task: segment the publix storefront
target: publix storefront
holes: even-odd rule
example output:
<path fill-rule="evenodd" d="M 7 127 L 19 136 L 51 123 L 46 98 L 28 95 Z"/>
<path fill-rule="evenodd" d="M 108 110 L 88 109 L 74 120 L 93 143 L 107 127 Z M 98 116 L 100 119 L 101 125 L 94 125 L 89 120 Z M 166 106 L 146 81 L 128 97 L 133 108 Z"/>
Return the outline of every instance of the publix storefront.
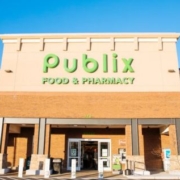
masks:
<path fill-rule="evenodd" d="M 170 169 L 178 169 L 177 157 L 180 153 L 180 146 L 179 142 L 180 134 L 180 84 L 176 45 L 179 34 L 173 33 L 136 33 L 120 34 L 18 34 L 0 35 L 4 45 L 0 75 L 0 164 L 0 168 L 3 173 L 9 168 L 17 168 L 19 159 L 31 157 L 30 169 L 26 173 L 34 174 L 44 169 L 44 161 L 47 157 L 52 158 L 61 158 L 63 163 L 63 171 L 71 170 L 71 160 L 76 159 L 77 170 L 98 169 L 98 161 L 103 160 L 104 171 L 112 171 L 114 167 L 114 157 L 118 156 L 123 165 L 127 160 L 134 162 L 135 169 L 158 170 L 163 170 L 163 149 L 170 149 L 171 153 L 170 160 Z"/>
<path fill-rule="evenodd" d="M 83 54 L 81 60 L 80 60 L 73 58 L 72 63 L 73 64 L 72 68 L 68 68 L 69 62 L 69 60 L 65 58 L 63 62 L 64 71 L 70 73 L 74 73 L 77 69 L 78 66 L 78 62 L 81 62 L 81 67 L 86 72 L 83 74 L 88 73 L 94 73 L 98 71 L 99 65 L 98 61 L 92 58 L 88 58 L 87 54 Z M 82 77 L 80 81 L 80 84 L 133 84 L 134 78 L 130 77 L 121 77 L 123 78 L 117 77 L 109 77 L 100 77 L 102 78 L 96 77 Z M 43 71 L 44 73 L 48 73 L 48 69 L 51 68 L 55 68 L 59 65 L 60 61 L 58 56 L 53 54 L 49 54 L 44 58 Z M 43 84 L 47 83 L 52 84 L 69 84 L 69 79 L 60 77 L 61 78 L 43 78 L 42 80 Z M 124 67 L 122 71 L 122 73 L 127 73 L 128 71 L 133 73 L 134 71 L 131 65 L 133 61 L 133 59 L 128 59 L 122 58 L 123 64 L 124 62 Z M 111 72 L 118 73 L 118 56 L 115 52 L 112 55 L 112 68 Z M 108 72 L 108 56 L 107 54 L 103 54 L 101 62 L 102 66 L 102 72 L 107 74 Z M 79 79 L 77 78 L 73 78 L 72 81 L 73 84 L 79 84 Z M 52 59 L 55 61 L 51 63 L 49 61 Z"/>

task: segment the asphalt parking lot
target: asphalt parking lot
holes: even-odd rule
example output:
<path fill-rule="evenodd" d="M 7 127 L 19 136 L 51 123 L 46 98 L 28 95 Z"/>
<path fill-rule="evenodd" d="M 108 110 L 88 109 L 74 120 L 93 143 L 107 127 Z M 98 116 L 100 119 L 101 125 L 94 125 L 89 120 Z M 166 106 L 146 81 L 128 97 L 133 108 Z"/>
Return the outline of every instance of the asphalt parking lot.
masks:
<path fill-rule="evenodd" d="M 121 175 L 117 174 L 113 174 L 110 172 L 104 172 L 103 175 L 105 177 L 101 178 L 98 178 L 98 171 L 94 170 L 92 172 L 92 170 L 90 171 L 82 171 L 76 172 L 76 178 L 74 179 L 80 180 L 105 179 L 137 179 L 135 180 L 142 179 L 144 180 L 149 179 L 160 179 L 158 180 L 165 179 L 180 179 L 180 176 L 176 175 L 171 175 L 165 172 L 152 172 L 151 175 L 147 176 L 132 175 L 128 176 Z M 67 180 L 72 179 L 71 176 L 71 172 L 67 172 L 60 174 L 53 174 L 48 178 L 44 178 L 44 176 L 36 175 L 25 175 L 25 171 L 22 178 L 19 178 L 17 172 L 11 172 L 13 173 L 8 173 L 4 175 L 0 175 L 0 180 L 17 180 L 22 179 L 29 180 L 33 180 L 37 179 L 42 180 L 48 179 L 52 180 L 56 180 L 60 179 Z"/>

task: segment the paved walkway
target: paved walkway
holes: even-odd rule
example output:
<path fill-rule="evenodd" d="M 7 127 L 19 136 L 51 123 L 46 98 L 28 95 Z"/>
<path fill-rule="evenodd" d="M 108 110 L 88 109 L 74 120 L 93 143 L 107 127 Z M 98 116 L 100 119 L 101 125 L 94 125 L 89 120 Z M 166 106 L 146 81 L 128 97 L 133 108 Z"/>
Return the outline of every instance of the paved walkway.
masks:
<path fill-rule="evenodd" d="M 180 175 L 171 175 L 165 172 L 155 172 L 148 176 L 144 176 L 134 175 L 127 176 L 121 175 L 113 174 L 110 172 L 104 172 L 104 179 L 144 179 L 142 180 L 149 179 L 180 179 Z M 4 175 L 0 175 L 0 180 L 4 180 L 6 179 L 10 180 L 14 179 L 24 179 L 29 180 L 42 179 L 40 180 L 44 179 L 44 176 L 30 176 L 24 175 L 23 178 L 18 178 L 17 173 L 17 172 L 13 173 L 9 173 Z M 76 179 L 92 179 L 98 179 L 98 172 L 96 171 L 81 171 L 76 173 Z M 71 179 L 71 173 L 69 172 L 61 174 L 55 174 L 51 175 L 49 179 L 53 180 L 62 179 L 66 180 Z"/>

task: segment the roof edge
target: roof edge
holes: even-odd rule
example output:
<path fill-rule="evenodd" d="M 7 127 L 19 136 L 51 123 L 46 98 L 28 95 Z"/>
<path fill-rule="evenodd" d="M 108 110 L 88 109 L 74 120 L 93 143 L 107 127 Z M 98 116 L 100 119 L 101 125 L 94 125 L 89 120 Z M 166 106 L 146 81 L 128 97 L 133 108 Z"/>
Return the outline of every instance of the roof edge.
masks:
<path fill-rule="evenodd" d="M 26 38 L 30 39 L 35 38 L 65 38 L 63 37 L 70 38 L 83 38 L 87 37 L 94 38 L 104 38 L 108 37 L 121 38 L 136 38 L 134 37 L 142 38 L 140 37 L 147 38 L 155 38 L 159 37 L 166 38 L 174 38 L 178 39 L 180 37 L 180 33 L 35 33 L 37 34 L 32 33 L 30 34 L 0 34 L 0 39 L 9 39 Z"/>

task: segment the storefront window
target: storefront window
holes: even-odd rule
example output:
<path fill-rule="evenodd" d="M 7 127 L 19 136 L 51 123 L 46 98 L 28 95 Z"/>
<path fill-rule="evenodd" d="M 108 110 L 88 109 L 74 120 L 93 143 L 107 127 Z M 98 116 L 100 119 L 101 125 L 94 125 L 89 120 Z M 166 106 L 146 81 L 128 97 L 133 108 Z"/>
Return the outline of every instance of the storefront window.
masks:
<path fill-rule="evenodd" d="M 100 147 L 101 147 L 100 155 L 101 157 L 105 157 L 109 156 L 108 147 L 108 142 L 101 142 L 100 145 L 101 143 Z"/>
<path fill-rule="evenodd" d="M 103 167 L 106 168 L 110 167 L 110 144 L 107 140 L 107 142 L 100 142 L 100 153 L 99 151 L 100 155 L 99 160 L 102 160 L 103 162 Z"/>
<path fill-rule="evenodd" d="M 72 157 L 78 157 L 78 142 L 70 142 L 69 151 L 69 156 Z"/>

